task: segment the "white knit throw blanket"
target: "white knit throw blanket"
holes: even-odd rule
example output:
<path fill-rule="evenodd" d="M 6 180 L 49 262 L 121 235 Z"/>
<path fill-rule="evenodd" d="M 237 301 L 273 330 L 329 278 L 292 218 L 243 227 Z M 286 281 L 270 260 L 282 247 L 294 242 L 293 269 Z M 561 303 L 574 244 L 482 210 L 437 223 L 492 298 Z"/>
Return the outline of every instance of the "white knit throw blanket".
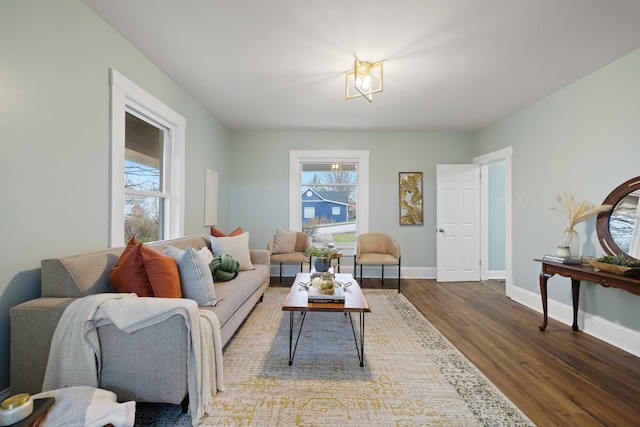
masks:
<path fill-rule="evenodd" d="M 199 310 L 196 302 L 188 299 L 164 298 L 141 298 L 134 294 L 105 293 L 87 296 L 73 301 L 65 310 L 54 332 L 42 391 L 54 390 L 60 387 L 81 385 L 99 387 L 99 377 L 101 356 L 97 328 L 103 325 L 112 324 L 124 332 L 129 333 L 160 323 L 175 315 L 183 316 L 189 333 L 187 366 L 188 370 L 189 410 L 194 427 L 206 413 L 217 390 L 223 391 L 222 351 L 219 320 L 216 315 L 206 310 Z"/>

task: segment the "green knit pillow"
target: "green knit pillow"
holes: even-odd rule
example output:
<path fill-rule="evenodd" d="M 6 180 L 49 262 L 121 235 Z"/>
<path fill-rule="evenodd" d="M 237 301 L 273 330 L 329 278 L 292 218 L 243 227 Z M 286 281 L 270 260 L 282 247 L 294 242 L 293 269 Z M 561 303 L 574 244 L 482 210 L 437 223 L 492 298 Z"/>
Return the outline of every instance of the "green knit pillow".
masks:
<path fill-rule="evenodd" d="M 240 270 L 240 265 L 238 261 L 234 259 L 231 255 L 223 254 L 214 258 L 209 265 L 212 273 L 215 280 L 222 281 L 228 281 L 234 279 L 238 274 Z"/>

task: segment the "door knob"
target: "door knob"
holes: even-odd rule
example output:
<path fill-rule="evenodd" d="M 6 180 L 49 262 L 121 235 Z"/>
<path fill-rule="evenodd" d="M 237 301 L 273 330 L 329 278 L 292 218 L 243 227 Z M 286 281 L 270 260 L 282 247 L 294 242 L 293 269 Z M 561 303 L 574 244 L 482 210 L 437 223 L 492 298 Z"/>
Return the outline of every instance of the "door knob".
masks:
<path fill-rule="evenodd" d="M 444 233 L 444 229 L 443 228 L 439 228 L 437 231 L 441 233 Z"/>

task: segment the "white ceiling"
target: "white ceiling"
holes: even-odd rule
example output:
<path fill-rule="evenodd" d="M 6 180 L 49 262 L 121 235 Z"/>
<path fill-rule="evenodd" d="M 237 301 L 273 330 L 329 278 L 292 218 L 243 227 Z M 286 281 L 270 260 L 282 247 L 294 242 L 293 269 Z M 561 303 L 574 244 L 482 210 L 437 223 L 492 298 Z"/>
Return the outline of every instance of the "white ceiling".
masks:
<path fill-rule="evenodd" d="M 269 130 L 473 131 L 492 123 L 556 91 L 640 47 L 640 0 L 197 0 L 84 0 L 92 9 L 231 129 Z M 364 61 L 384 61 L 384 92 L 377 94 L 371 104 L 361 98 L 346 101 L 344 73 L 352 66 L 354 54 Z"/>

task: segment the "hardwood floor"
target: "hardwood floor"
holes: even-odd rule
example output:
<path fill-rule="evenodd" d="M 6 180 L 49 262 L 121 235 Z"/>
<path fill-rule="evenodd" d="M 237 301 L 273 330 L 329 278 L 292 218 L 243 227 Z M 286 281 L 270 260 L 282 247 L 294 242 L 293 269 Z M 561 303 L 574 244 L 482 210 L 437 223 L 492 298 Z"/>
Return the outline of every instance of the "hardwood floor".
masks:
<path fill-rule="evenodd" d="M 499 281 L 440 283 L 430 280 L 402 279 L 402 294 L 492 382 L 538 426 L 640 426 L 640 359 L 582 332 L 573 332 L 570 327 L 551 319 L 544 333 L 537 328 L 542 322 L 542 315 L 504 296 L 504 283 Z M 362 288 L 380 288 L 380 279 L 363 279 Z M 270 286 L 290 286 L 293 278 L 283 278 L 282 285 L 276 276 Z M 398 280 L 385 279 L 385 288 L 394 289 Z"/>

